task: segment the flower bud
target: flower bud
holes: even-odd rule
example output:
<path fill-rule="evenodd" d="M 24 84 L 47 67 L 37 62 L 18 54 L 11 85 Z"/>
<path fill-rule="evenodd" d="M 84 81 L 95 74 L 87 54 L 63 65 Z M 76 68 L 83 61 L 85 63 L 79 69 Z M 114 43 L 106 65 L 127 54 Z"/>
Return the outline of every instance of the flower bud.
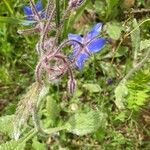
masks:
<path fill-rule="evenodd" d="M 73 77 L 73 79 L 69 79 L 68 84 L 68 92 L 73 95 L 76 88 L 76 81 Z"/>
<path fill-rule="evenodd" d="M 69 7 L 72 8 L 80 6 L 83 2 L 85 0 L 69 0 Z"/>

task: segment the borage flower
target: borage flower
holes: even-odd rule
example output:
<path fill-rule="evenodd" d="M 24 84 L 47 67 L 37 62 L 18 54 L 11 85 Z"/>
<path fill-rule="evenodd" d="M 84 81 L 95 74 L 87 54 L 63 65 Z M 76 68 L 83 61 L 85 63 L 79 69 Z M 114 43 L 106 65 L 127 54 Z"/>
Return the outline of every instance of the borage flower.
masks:
<path fill-rule="evenodd" d="M 84 37 L 79 36 L 81 35 L 73 34 L 68 34 L 68 36 L 69 40 L 73 40 L 78 41 L 71 43 L 73 47 L 73 52 L 70 58 L 72 59 L 70 60 L 75 60 L 76 66 L 80 69 L 82 69 L 84 61 L 92 54 L 98 52 L 102 49 L 106 42 L 106 39 L 104 38 L 99 38 L 98 36 L 102 28 L 102 23 L 97 23 L 92 29 L 91 31 L 87 33 Z M 84 46 L 82 47 L 77 43 L 77 42 L 81 42 L 80 43 Z"/>
<path fill-rule="evenodd" d="M 35 14 L 34 15 L 30 6 L 24 6 L 23 10 L 24 10 L 25 15 L 27 16 L 27 20 L 37 20 L 37 16 Z M 35 8 L 41 18 L 44 18 L 44 12 L 42 12 L 42 8 L 43 9 L 41 0 L 38 0 L 36 4 L 35 3 Z"/>

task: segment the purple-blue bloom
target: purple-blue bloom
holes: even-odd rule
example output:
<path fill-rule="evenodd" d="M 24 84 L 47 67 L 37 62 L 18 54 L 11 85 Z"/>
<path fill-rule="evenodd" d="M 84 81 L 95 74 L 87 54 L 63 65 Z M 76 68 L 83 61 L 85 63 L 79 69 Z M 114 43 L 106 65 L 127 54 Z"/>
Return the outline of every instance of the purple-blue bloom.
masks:
<path fill-rule="evenodd" d="M 91 31 L 87 33 L 84 37 L 79 36 L 81 35 L 73 34 L 68 34 L 69 41 L 70 40 L 75 40 L 79 42 L 84 46 L 82 47 L 76 42 L 72 42 L 73 50 L 73 52 L 71 56 L 71 59 L 75 59 L 76 66 L 80 69 L 84 68 L 83 67 L 83 64 L 84 62 L 90 55 L 91 54 L 98 52 L 102 49 L 106 42 L 106 39 L 105 38 L 101 38 L 97 37 L 99 34 L 102 28 L 102 23 L 97 23 L 91 30 Z"/>
<path fill-rule="evenodd" d="M 27 16 L 27 20 L 34 20 L 34 13 L 33 15 L 31 7 L 28 6 L 24 6 L 23 10 L 24 10 L 25 15 Z M 42 18 L 44 17 L 44 13 L 42 11 L 43 7 L 42 9 L 42 4 L 41 0 L 38 0 L 36 4 L 35 3 L 35 8 L 36 8 L 39 14 Z"/>

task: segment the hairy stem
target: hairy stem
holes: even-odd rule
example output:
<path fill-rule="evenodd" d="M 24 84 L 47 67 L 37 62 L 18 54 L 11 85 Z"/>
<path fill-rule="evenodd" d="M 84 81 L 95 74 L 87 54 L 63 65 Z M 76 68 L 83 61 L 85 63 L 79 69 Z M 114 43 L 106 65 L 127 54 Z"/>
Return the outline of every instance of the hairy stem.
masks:
<path fill-rule="evenodd" d="M 46 132 L 45 134 L 45 132 L 42 127 L 41 127 L 39 118 L 37 114 L 38 114 L 38 111 L 36 106 L 34 106 L 34 109 L 33 107 L 31 114 L 32 112 L 32 118 L 34 126 L 37 132 L 41 135 L 45 137 L 47 134 Z"/>
<path fill-rule="evenodd" d="M 31 9 L 33 14 L 35 15 L 38 22 L 40 22 L 41 18 L 41 17 L 38 12 L 34 3 L 32 0 L 29 0 L 30 2 Z"/>

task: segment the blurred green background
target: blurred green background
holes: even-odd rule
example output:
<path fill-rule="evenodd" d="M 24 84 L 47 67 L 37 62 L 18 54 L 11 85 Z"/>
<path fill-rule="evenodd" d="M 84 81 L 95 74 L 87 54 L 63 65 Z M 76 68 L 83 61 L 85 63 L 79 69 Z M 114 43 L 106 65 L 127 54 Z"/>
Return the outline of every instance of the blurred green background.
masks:
<path fill-rule="evenodd" d="M 139 27 L 140 23 L 150 17 L 150 0 L 87 0 L 84 4 L 74 12 L 72 12 L 70 17 L 66 20 L 63 33 L 62 38 L 67 38 L 67 33 L 83 33 L 87 31 L 97 22 L 103 22 L 103 27 L 102 36 L 109 38 L 112 42 L 107 44 L 102 52 L 91 57 L 85 64 L 83 71 L 75 71 L 78 86 L 74 97 L 69 98 L 66 91 L 66 77 L 57 85 L 51 85 L 50 93 L 46 99 L 51 99 L 51 104 L 47 104 L 47 109 L 50 110 L 49 117 L 43 108 L 44 117 L 43 121 L 47 127 L 52 127 L 62 123 L 67 117 L 76 112 L 88 112 L 92 109 L 97 110 L 101 110 L 104 114 L 104 120 L 100 128 L 93 133 L 83 136 L 79 136 L 63 131 L 47 139 L 36 136 L 26 144 L 26 149 L 42 150 L 47 148 L 52 149 L 62 149 L 66 150 L 73 149 L 88 149 L 107 150 L 111 149 L 140 150 L 146 150 L 150 149 L 150 90 L 150 61 L 147 61 L 144 66 L 129 79 L 126 86 L 128 89 L 128 96 L 124 98 L 123 95 L 125 91 L 124 87 L 118 88 L 118 91 L 114 91 L 123 77 L 128 73 L 133 66 L 134 56 L 137 51 L 137 56 L 136 63 L 140 62 L 144 57 L 148 48 L 150 47 L 150 21 L 147 21 Z M 34 81 L 34 71 L 37 61 L 37 56 L 35 46 L 38 39 L 38 35 L 20 35 L 16 32 L 19 29 L 29 28 L 20 24 L 24 20 L 23 7 L 29 1 L 9 0 L 1 0 L 0 3 L 0 115 L 2 116 L 14 114 L 20 97 L 25 93 L 27 89 Z M 10 139 L 9 135 L 5 135 L 0 129 L 0 143 L 4 143 Z M 66 5 L 66 1 L 60 6 L 62 12 Z M 126 34 L 132 31 L 135 27 L 137 29 L 125 38 Z M 47 2 L 43 0 L 43 5 Z"/>

